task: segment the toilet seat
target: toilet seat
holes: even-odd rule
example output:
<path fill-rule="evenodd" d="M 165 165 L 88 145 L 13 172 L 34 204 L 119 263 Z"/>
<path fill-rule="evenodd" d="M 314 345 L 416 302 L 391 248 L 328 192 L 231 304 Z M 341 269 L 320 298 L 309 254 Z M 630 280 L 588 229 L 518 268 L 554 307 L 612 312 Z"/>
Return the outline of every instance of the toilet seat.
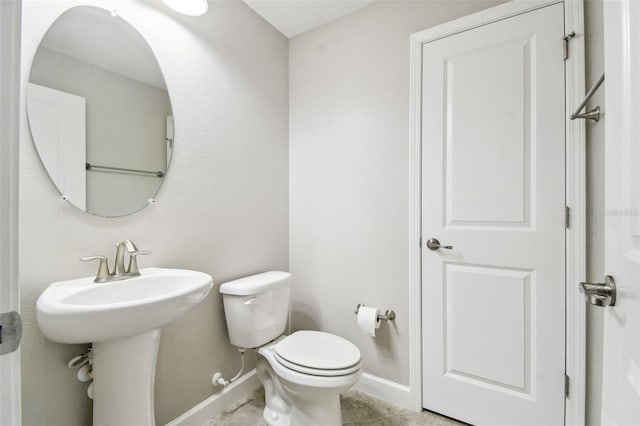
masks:
<path fill-rule="evenodd" d="M 317 376 L 333 377 L 349 375 L 361 369 L 361 357 L 359 349 L 349 341 L 341 337 L 329 333 L 306 330 L 296 332 L 284 338 L 273 346 L 273 353 L 276 361 L 283 366 L 297 372 Z"/>
<path fill-rule="evenodd" d="M 283 359 L 276 354 L 275 353 L 275 358 L 278 363 L 284 367 L 296 372 L 304 374 L 316 376 L 331 377 L 335 377 L 348 375 L 358 371 L 361 367 L 360 363 L 357 364 L 349 368 L 341 369 L 334 369 L 330 370 L 316 369 L 311 368 L 295 364 Z"/>

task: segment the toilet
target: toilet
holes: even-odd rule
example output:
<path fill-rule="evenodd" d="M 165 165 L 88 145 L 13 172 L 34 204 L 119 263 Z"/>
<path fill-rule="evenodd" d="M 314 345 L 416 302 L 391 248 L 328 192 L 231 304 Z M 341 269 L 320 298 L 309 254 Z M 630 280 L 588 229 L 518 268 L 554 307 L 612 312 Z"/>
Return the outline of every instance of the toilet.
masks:
<path fill-rule="evenodd" d="M 239 348 L 254 349 L 258 355 L 257 374 L 265 390 L 265 401 L 264 420 L 268 425 L 289 426 L 329 426 L 342 424 L 339 395 L 357 383 L 362 374 L 360 351 L 355 345 L 343 338 L 329 333 L 308 330 L 298 331 L 288 335 L 284 334 L 288 322 L 291 274 L 279 271 L 270 271 L 221 284 L 225 314 L 231 343 Z"/>

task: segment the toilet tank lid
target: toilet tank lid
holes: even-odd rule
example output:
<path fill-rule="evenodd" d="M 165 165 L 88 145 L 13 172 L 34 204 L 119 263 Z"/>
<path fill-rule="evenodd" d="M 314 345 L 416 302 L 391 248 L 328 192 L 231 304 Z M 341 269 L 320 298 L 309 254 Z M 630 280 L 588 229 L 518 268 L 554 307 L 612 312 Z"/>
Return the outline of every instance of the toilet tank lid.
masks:
<path fill-rule="evenodd" d="M 283 286 L 287 284 L 287 280 L 291 277 L 291 273 L 280 271 L 270 271 L 227 282 L 222 284 L 219 289 L 220 293 L 231 295 L 245 296 L 258 294 L 265 291 Z"/>

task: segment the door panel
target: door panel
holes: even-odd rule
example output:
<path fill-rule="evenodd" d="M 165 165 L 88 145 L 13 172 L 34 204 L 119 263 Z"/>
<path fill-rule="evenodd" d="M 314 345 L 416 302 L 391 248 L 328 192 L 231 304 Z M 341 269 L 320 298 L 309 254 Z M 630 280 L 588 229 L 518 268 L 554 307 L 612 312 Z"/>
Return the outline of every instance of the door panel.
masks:
<path fill-rule="evenodd" d="M 640 119 L 640 29 L 637 24 L 640 20 L 640 2 L 626 0 L 604 3 L 606 89 L 605 94 L 606 116 L 605 151 L 605 271 L 614 277 L 617 290 L 617 299 L 614 306 L 604 308 L 604 326 L 601 424 L 605 426 L 640 425 Z"/>
<path fill-rule="evenodd" d="M 452 378 L 465 378 L 476 381 L 479 386 L 486 384 L 498 389 L 525 390 L 525 384 L 529 382 L 529 365 L 527 357 L 529 350 L 530 333 L 528 329 L 527 315 L 530 310 L 530 289 L 531 272 L 498 268 L 450 263 L 445 263 L 445 308 L 446 374 Z M 508 300 L 500 309 L 487 312 L 486 307 L 491 305 L 497 300 Z"/>
<path fill-rule="evenodd" d="M 423 241 L 433 237 L 453 249 L 423 250 L 423 395 L 425 408 L 478 425 L 552 425 L 564 423 L 565 241 L 564 213 L 565 192 L 564 65 L 561 40 L 564 32 L 563 4 L 556 4 L 431 42 L 423 45 L 422 108 L 422 213 Z"/>
<path fill-rule="evenodd" d="M 444 59 L 445 94 L 443 107 L 446 133 L 443 139 L 446 146 L 446 224 L 484 225 L 524 223 L 528 208 L 524 201 L 529 198 L 528 177 L 527 173 L 530 160 L 528 126 L 531 87 L 530 75 L 530 39 L 510 41 L 496 46 L 484 46 Z M 486 75 L 502 83 L 498 85 L 486 84 Z M 493 169 L 492 173 L 484 172 L 489 164 Z M 493 140 L 492 144 L 478 143 Z M 511 78 L 514 73 L 522 78 Z"/>
<path fill-rule="evenodd" d="M 18 263 L 18 207 L 17 198 L 18 170 L 20 91 L 20 43 L 21 1 L 0 1 L 0 150 L 0 314 L 19 311 Z M 21 425 L 20 367 L 20 347 L 16 351 L 0 355 L 0 425 Z M 4 350 L 6 347 L 8 338 L 4 340 Z"/>

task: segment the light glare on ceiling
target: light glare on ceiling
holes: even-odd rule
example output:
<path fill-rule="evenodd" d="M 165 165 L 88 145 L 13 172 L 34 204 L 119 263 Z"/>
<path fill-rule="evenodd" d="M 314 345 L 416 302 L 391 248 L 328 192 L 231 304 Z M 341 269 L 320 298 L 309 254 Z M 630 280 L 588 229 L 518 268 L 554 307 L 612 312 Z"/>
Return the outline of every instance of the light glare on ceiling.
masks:
<path fill-rule="evenodd" d="M 207 0 L 163 0 L 164 3 L 173 10 L 179 13 L 189 16 L 198 16 L 202 15 L 206 13 L 208 9 L 208 5 Z"/>

